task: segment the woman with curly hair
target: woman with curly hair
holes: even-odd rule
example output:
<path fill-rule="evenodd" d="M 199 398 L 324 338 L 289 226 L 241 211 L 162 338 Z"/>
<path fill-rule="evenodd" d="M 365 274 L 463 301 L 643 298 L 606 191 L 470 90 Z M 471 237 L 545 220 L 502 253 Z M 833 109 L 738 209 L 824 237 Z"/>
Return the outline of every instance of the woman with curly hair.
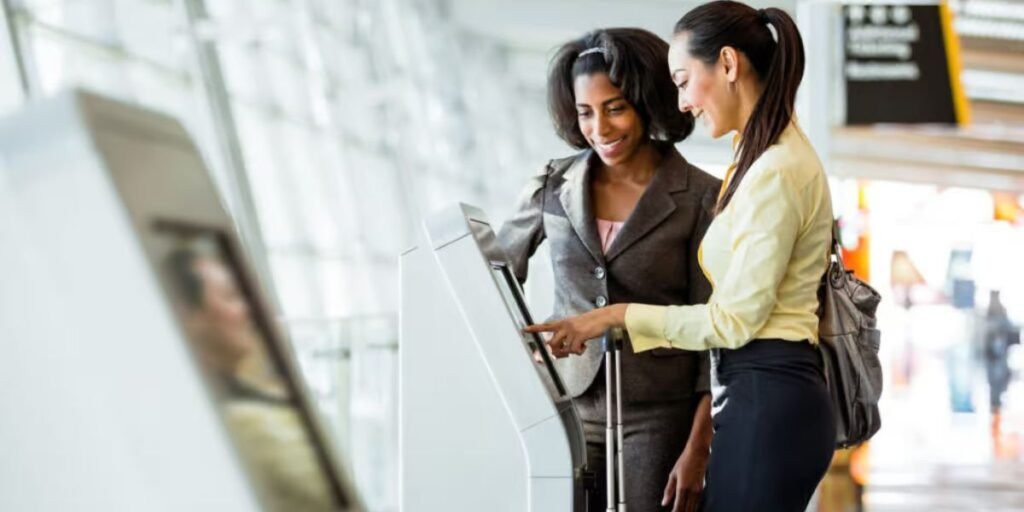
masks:
<path fill-rule="evenodd" d="M 693 132 L 693 116 L 675 108 L 675 87 L 666 73 L 669 45 L 654 34 L 635 28 L 598 29 L 563 45 L 552 59 L 548 80 L 548 108 L 557 134 L 579 152 L 569 157 L 552 160 L 525 186 L 517 210 L 498 233 L 519 281 L 527 279 L 528 260 L 544 240 L 548 240 L 556 284 L 554 314 L 559 317 L 578 314 L 615 303 L 696 304 L 705 302 L 711 289 L 697 262 L 697 248 L 707 227 L 720 181 L 688 163 L 674 146 Z M 631 512 L 655 511 L 668 504 L 675 510 L 693 510 L 702 487 L 711 434 L 707 353 L 672 350 L 631 351 L 626 343 L 621 358 L 624 437 L 625 500 Z M 586 433 L 589 466 L 597 470 L 598 490 L 590 503 L 605 507 L 605 385 L 601 351 L 595 343 L 577 356 L 558 360 L 558 369 L 573 396 Z M 556 356 L 569 355 L 559 347 L 552 347 Z"/>

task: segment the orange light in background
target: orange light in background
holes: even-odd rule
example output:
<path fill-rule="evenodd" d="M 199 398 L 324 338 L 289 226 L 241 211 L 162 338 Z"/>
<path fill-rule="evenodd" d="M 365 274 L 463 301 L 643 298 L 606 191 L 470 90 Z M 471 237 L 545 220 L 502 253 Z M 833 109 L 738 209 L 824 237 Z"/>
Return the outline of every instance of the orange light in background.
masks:
<path fill-rule="evenodd" d="M 869 446 L 867 442 L 852 449 L 850 456 L 850 475 L 856 483 L 862 486 L 866 486 L 868 482 L 870 462 L 869 461 Z"/>
<path fill-rule="evenodd" d="M 858 181 L 857 202 L 858 209 L 856 214 L 858 227 L 856 231 L 856 246 L 844 242 L 842 249 L 842 255 L 846 268 L 853 271 L 855 275 L 865 281 L 870 283 L 870 234 L 869 211 L 867 193 L 867 183 Z"/>
<path fill-rule="evenodd" d="M 921 274 L 906 251 L 902 250 L 896 250 L 892 253 L 890 274 L 892 287 L 902 287 L 908 289 L 911 287 L 925 285 L 926 281 Z"/>
<path fill-rule="evenodd" d="M 1015 224 L 1019 217 L 1021 206 L 1018 197 L 1014 194 L 1003 192 L 992 192 L 994 209 L 993 214 L 993 220 L 1000 221 L 1006 221 Z"/>
<path fill-rule="evenodd" d="M 870 282 L 870 267 L 869 263 L 870 243 L 870 236 L 866 231 L 858 237 L 858 243 L 856 248 L 852 249 L 842 248 L 842 254 L 844 262 L 847 269 L 853 271 L 855 275 L 866 282 Z"/>

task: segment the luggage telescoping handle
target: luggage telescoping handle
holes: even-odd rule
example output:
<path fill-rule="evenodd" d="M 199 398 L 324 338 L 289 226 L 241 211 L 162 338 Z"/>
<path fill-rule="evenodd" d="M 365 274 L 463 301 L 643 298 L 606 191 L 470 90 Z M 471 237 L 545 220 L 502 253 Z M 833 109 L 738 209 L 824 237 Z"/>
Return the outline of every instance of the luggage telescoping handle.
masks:
<path fill-rule="evenodd" d="M 616 328 L 612 330 L 613 334 L 614 348 L 615 357 L 616 403 L 617 412 L 616 419 L 617 441 L 617 466 L 618 472 L 617 476 L 618 490 L 618 512 L 626 512 L 624 472 L 624 460 L 623 453 L 624 445 L 623 422 L 622 404 L 621 353 L 623 336 L 620 329 Z"/>
<path fill-rule="evenodd" d="M 611 331 L 607 331 L 602 338 L 602 349 L 604 353 L 606 404 L 606 459 L 606 478 L 605 482 L 606 488 L 606 512 L 615 512 L 616 484 L 615 472 L 616 448 L 614 424 L 614 412 L 612 398 L 615 382 L 614 375 L 615 349 Z"/>
<path fill-rule="evenodd" d="M 605 355 L 606 401 L 606 470 L 607 512 L 626 512 L 624 493 L 623 431 L 621 389 L 621 357 L 622 333 L 617 327 L 606 332 L 602 338 L 602 349 Z"/>

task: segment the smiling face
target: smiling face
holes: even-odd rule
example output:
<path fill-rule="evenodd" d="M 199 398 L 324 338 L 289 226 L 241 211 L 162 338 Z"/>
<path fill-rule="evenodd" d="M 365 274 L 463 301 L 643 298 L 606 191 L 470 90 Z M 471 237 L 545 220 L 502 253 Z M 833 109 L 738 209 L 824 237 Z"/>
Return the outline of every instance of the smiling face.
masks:
<path fill-rule="evenodd" d="M 610 167 L 622 164 L 632 159 L 645 141 L 645 132 L 642 119 L 634 108 L 625 98 L 621 90 L 613 84 L 606 73 L 582 74 L 574 80 L 575 101 L 580 132 L 596 152 L 604 164 Z"/>
<path fill-rule="evenodd" d="M 740 129 L 739 116 L 739 104 L 735 94 L 730 93 L 730 80 L 727 64 L 721 56 L 715 64 L 707 64 L 691 55 L 689 50 L 687 33 L 683 32 L 674 37 L 669 50 L 668 61 L 672 79 L 678 90 L 678 109 L 683 112 L 690 112 L 704 124 L 713 138 L 717 138 L 732 131 Z"/>

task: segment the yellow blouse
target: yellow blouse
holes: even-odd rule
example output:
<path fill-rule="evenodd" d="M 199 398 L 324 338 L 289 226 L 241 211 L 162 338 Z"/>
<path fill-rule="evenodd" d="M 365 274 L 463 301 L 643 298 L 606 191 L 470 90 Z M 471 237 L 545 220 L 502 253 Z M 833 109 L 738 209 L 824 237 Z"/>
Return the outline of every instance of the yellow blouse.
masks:
<path fill-rule="evenodd" d="M 709 226 L 700 248 L 700 264 L 714 288 L 707 304 L 688 306 L 658 306 L 630 304 L 626 313 L 626 326 L 635 352 L 659 348 L 702 350 L 713 348 L 739 348 L 754 339 L 775 338 L 793 341 L 818 341 L 817 289 L 827 266 L 833 218 L 828 182 L 821 163 L 805 135 L 794 120 L 784 131 L 777 142 L 753 163 L 728 205 Z"/>

